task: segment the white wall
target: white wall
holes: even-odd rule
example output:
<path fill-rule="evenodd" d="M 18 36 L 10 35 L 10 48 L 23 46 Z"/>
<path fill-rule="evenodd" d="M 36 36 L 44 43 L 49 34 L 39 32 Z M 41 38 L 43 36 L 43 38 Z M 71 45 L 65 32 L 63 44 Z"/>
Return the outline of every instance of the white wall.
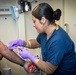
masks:
<path fill-rule="evenodd" d="M 64 24 L 68 24 L 67 29 L 67 31 L 71 38 L 74 42 L 75 44 L 75 48 L 76 46 L 76 35 L 75 37 L 76 33 L 76 0 L 64 0 Z M 75 50 L 76 52 L 76 49 Z"/>

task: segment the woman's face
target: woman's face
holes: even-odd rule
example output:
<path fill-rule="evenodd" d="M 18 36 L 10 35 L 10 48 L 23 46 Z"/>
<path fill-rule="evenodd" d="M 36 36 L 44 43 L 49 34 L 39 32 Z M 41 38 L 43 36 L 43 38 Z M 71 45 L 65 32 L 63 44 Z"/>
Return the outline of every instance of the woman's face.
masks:
<path fill-rule="evenodd" d="M 32 17 L 32 18 L 34 25 L 33 25 L 36 29 L 38 33 L 44 33 L 44 25 L 41 23 L 39 19 L 38 19 L 33 16 Z"/>

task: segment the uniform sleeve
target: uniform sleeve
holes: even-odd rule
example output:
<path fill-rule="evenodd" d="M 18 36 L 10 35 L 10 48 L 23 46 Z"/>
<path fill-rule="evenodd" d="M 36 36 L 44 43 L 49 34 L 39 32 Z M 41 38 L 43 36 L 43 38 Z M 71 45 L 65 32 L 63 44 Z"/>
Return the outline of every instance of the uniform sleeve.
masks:
<path fill-rule="evenodd" d="M 61 62 L 64 56 L 66 50 L 66 46 L 64 42 L 64 40 L 57 40 L 53 42 L 53 43 L 49 45 L 49 50 L 48 48 L 49 51 L 48 52 L 47 61 L 50 62 L 55 65 L 58 66 Z"/>

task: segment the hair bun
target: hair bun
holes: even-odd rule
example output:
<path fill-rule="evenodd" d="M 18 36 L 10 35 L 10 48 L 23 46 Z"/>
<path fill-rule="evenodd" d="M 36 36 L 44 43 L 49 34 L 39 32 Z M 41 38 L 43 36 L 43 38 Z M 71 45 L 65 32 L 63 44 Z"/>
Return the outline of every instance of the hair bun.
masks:
<path fill-rule="evenodd" d="M 62 10 L 59 9 L 55 10 L 53 16 L 54 20 L 59 20 L 61 15 L 61 11 Z"/>

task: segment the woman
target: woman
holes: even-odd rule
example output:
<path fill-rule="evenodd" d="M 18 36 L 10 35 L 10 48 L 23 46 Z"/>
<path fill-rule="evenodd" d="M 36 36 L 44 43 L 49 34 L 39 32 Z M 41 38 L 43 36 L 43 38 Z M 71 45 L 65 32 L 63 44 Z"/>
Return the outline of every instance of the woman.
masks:
<path fill-rule="evenodd" d="M 76 64 L 75 52 L 74 48 L 74 44 L 70 37 L 68 35 L 60 26 L 55 23 L 55 20 L 59 20 L 61 15 L 61 11 L 62 10 L 58 9 L 54 11 L 50 5 L 46 3 L 41 3 L 35 7 L 32 12 L 32 18 L 34 25 L 34 26 L 39 34 L 36 39 L 32 39 L 28 41 L 20 40 L 16 40 L 9 43 L 9 47 L 11 50 L 16 47 L 18 46 L 22 46 L 33 49 L 36 48 L 41 47 L 42 55 L 43 60 L 41 60 L 37 58 L 32 54 L 26 50 L 22 48 L 20 48 L 20 54 L 22 58 L 28 58 L 34 63 L 35 63 L 36 66 L 48 75 L 73 75 L 72 73 L 74 72 L 76 68 L 75 64 Z"/>

